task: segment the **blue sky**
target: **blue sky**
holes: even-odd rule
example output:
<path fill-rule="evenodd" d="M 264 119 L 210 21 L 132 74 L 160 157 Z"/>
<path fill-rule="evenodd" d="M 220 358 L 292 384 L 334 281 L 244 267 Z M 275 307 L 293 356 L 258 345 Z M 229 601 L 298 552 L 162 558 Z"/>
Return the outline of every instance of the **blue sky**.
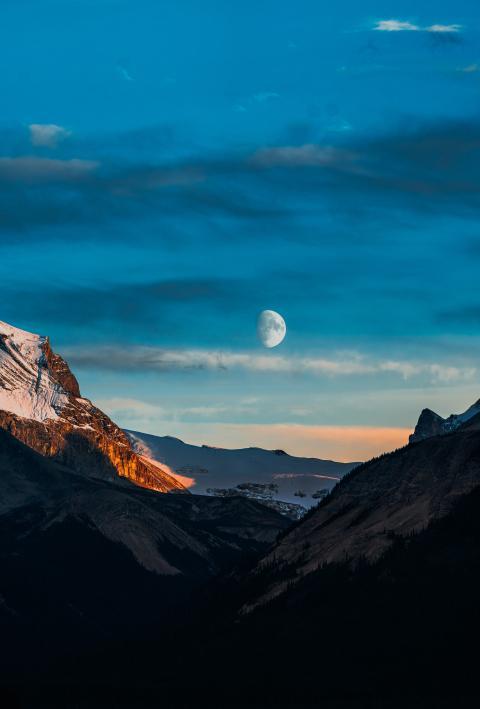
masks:
<path fill-rule="evenodd" d="M 401 442 L 424 405 L 445 414 L 463 409 L 479 396 L 480 309 L 478 216 L 480 211 L 480 11 L 473 2 L 342 2 L 331 7 L 317 2 L 205 2 L 129 0 L 3 0 L 0 36 L 2 114 L 0 122 L 0 269 L 3 321 L 50 335 L 56 349 L 67 355 L 86 395 L 101 404 L 122 426 L 225 446 L 260 444 L 323 457 L 360 458 Z M 261 349 L 254 329 L 259 310 L 276 309 L 287 319 L 287 339 L 274 351 Z"/>

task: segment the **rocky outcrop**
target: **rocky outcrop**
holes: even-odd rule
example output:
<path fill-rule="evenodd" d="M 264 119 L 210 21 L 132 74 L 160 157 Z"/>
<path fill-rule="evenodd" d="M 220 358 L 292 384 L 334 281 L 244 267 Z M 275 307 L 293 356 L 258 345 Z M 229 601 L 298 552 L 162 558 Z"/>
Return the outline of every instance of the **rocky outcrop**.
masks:
<path fill-rule="evenodd" d="M 468 421 L 473 417 L 480 413 L 480 398 L 462 414 L 451 414 L 447 419 L 440 416 L 428 408 L 424 409 L 421 413 L 413 434 L 409 438 L 410 442 L 420 441 L 433 436 L 442 435 L 456 430 Z"/>
<path fill-rule="evenodd" d="M 128 479 L 137 485 L 161 492 L 186 491 L 182 483 L 161 466 L 150 463 L 135 453 L 126 434 L 105 414 L 86 399 L 81 397 L 78 382 L 65 361 L 52 351 L 48 338 L 22 331 L 0 322 L 0 427 L 8 432 L 37 452 L 88 476 L 112 480 L 119 477 Z"/>
<path fill-rule="evenodd" d="M 422 410 L 413 434 L 409 437 L 410 442 L 414 442 L 420 440 L 433 436 L 440 435 L 444 432 L 444 426 L 445 420 L 440 416 L 431 410 L 427 408 Z"/>
<path fill-rule="evenodd" d="M 78 382 L 65 361 L 60 355 L 54 353 L 51 348 L 49 338 L 45 338 L 42 348 L 44 355 L 45 363 L 53 378 L 66 392 L 74 397 L 79 397 L 81 396 Z"/>

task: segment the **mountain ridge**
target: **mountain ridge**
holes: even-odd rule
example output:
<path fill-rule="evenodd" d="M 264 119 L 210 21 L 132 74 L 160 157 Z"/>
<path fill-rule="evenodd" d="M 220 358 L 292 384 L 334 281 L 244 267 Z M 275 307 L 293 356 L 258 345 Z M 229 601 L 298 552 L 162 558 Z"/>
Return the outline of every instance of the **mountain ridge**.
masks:
<path fill-rule="evenodd" d="M 316 458 L 293 456 L 278 449 L 269 450 L 254 446 L 246 448 L 232 449 L 203 445 L 192 445 L 172 436 L 157 436 L 127 429 L 126 433 L 138 454 L 152 458 L 180 475 L 189 476 L 194 483 L 188 488 L 193 492 L 203 494 L 209 489 L 235 489 L 239 484 L 252 483 L 273 484 L 278 487 L 278 493 L 274 493 L 274 498 L 282 501 L 304 505 L 316 504 L 312 495 L 320 489 L 329 490 L 348 472 L 359 463 L 344 463 Z M 299 497 L 294 494 L 301 490 L 305 492 L 305 497 Z"/>

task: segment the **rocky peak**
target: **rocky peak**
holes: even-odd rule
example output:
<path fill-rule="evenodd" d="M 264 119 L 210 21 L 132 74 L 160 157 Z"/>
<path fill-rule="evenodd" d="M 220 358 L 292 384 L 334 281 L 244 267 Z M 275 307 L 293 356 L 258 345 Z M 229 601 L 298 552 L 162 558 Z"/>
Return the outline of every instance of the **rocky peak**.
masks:
<path fill-rule="evenodd" d="M 50 372 L 53 379 L 60 384 L 65 391 L 75 397 L 81 397 L 78 381 L 72 373 L 68 365 L 60 355 L 54 353 L 51 348 L 48 336 L 42 345 L 42 349 L 44 354 L 44 361 Z"/>
<path fill-rule="evenodd" d="M 439 435 L 444 432 L 443 428 L 445 421 L 442 417 L 430 409 L 426 408 L 422 410 L 413 434 L 410 437 L 410 442 L 418 441 L 432 436 Z"/>
<path fill-rule="evenodd" d="M 423 410 L 421 413 L 413 434 L 410 437 L 410 442 L 416 442 L 433 436 L 442 435 L 456 430 L 465 424 L 478 414 L 480 414 L 480 398 L 462 414 L 452 414 L 446 418 L 443 418 L 428 408 Z"/>
<path fill-rule="evenodd" d="M 184 486 L 167 468 L 151 463 L 135 453 L 125 433 L 107 416 L 87 399 L 81 397 L 78 382 L 61 356 L 53 352 L 48 338 L 24 331 L 0 321 L 0 426 L 36 451 L 88 476 L 109 479 L 124 477 L 141 486 L 164 492 L 172 490 L 184 490 Z"/>

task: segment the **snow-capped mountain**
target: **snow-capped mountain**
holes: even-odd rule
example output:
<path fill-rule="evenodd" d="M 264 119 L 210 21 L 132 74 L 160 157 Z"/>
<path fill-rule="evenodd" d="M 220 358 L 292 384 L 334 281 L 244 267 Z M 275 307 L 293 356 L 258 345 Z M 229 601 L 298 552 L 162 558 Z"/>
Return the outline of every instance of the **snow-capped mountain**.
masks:
<path fill-rule="evenodd" d="M 127 436 L 114 422 L 87 399 L 81 397 L 78 383 L 65 361 L 52 351 L 48 338 L 24 331 L 0 321 L 0 426 L 38 452 L 89 476 L 107 479 L 126 478 L 138 485 L 161 492 L 184 491 L 182 483 L 165 468 L 141 458 L 134 451 Z"/>
<path fill-rule="evenodd" d="M 318 500 L 331 490 L 342 477 L 358 464 L 292 456 L 281 450 L 267 450 L 255 447 L 235 450 L 206 446 L 191 445 L 171 436 L 156 436 L 133 431 L 126 431 L 134 449 L 147 459 L 157 461 L 184 478 L 184 482 L 194 494 L 247 494 L 246 484 L 256 488 L 252 497 L 259 493 L 259 487 L 263 485 L 268 498 L 307 508 L 317 504 Z"/>
<path fill-rule="evenodd" d="M 441 435 L 452 432 L 480 413 L 480 399 L 461 414 L 452 414 L 446 418 L 442 417 L 428 408 L 424 409 L 421 413 L 413 434 L 410 437 L 410 442 L 415 442 L 432 436 Z"/>

